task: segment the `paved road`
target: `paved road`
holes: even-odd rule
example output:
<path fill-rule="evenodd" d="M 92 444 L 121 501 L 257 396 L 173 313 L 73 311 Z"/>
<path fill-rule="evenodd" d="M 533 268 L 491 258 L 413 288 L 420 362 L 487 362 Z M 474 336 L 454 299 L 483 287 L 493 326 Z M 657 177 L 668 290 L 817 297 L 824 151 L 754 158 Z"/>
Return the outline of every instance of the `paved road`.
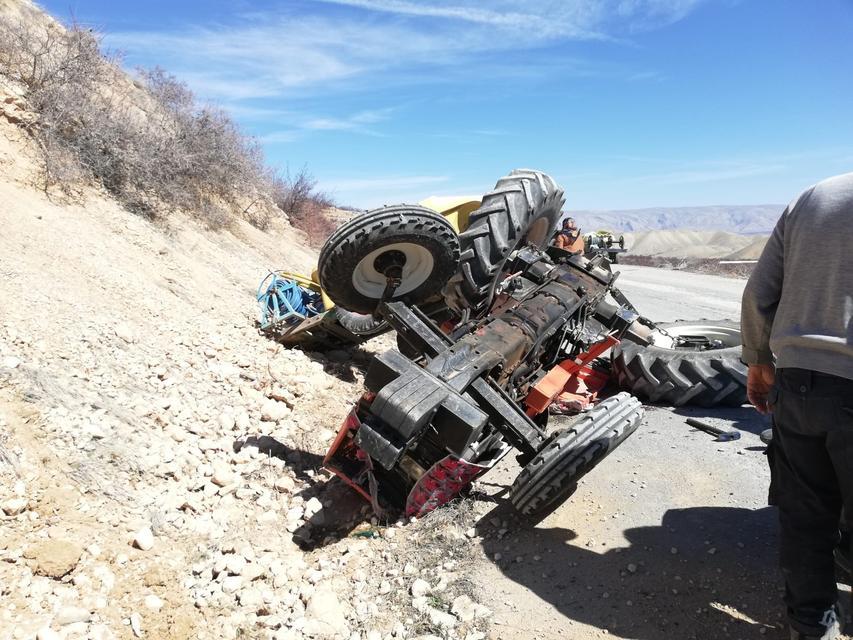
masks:
<path fill-rule="evenodd" d="M 740 314 L 740 300 L 746 281 L 738 279 L 656 268 L 627 265 L 616 265 L 615 270 L 621 272 L 617 284 L 642 314 L 656 321 L 665 322 L 679 320 L 718 319 L 738 319 Z"/>
<path fill-rule="evenodd" d="M 758 434 L 767 424 L 751 407 L 721 409 L 649 407 L 639 431 L 580 482 L 579 489 L 567 503 L 533 528 L 519 523 L 498 492 L 497 505 L 480 520 L 484 561 L 481 572 L 483 595 L 495 611 L 494 639 L 513 640 L 540 638 L 580 639 L 603 637 L 650 640 L 692 638 L 787 638 L 781 619 L 783 609 L 776 563 L 777 530 L 775 509 L 765 506 L 769 473 Z M 621 266 L 620 285 L 642 313 L 656 320 L 737 318 L 744 281 L 651 268 Z M 742 439 L 722 444 L 683 423 L 688 415 L 742 430 Z M 518 470 L 510 460 L 483 481 L 509 486 Z M 491 519 L 498 517 L 512 533 L 498 540 Z"/>

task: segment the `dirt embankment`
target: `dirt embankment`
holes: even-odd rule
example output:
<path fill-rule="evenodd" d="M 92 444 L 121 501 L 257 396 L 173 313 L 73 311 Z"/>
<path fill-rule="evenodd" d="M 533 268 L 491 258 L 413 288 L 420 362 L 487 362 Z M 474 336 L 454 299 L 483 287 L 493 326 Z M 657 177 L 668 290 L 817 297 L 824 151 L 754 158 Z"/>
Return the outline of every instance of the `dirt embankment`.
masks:
<path fill-rule="evenodd" d="M 742 260 L 758 259 L 767 240 L 766 236 L 745 235 L 721 231 L 665 230 L 655 230 L 625 234 L 626 246 L 631 255 L 642 256 L 693 259 Z"/>
<path fill-rule="evenodd" d="M 0 116 L 0 348 L 0 638 L 215 638 L 254 637 L 287 638 L 382 638 L 435 630 L 447 636 L 476 638 L 479 612 L 454 585 L 465 553 L 428 555 L 404 550 L 419 541 L 462 538 L 465 517 L 441 530 L 418 524 L 396 538 L 394 521 L 367 533 L 381 537 L 346 537 L 353 526 L 371 527 L 361 505 L 320 469 L 322 455 L 359 389 L 370 350 L 321 354 L 282 349 L 259 335 L 253 327 L 255 287 L 268 268 L 308 271 L 316 259 L 299 233 L 283 223 L 266 234 L 241 221 L 215 233 L 186 218 L 171 218 L 167 226 L 156 226 L 128 212 L 96 190 L 81 186 L 74 203 L 39 191 L 39 153 L 10 117 Z M 5 112 L 24 108 L 0 97 Z M 409 591 L 418 579 L 420 596 L 416 602 Z"/>

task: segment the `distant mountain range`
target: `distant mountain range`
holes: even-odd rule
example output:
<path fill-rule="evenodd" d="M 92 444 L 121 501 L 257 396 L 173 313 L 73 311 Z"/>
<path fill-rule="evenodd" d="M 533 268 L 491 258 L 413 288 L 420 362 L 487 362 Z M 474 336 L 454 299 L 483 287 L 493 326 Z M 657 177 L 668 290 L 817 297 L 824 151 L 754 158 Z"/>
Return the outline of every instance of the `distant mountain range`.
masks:
<path fill-rule="evenodd" d="M 569 212 L 584 232 L 588 232 L 601 229 L 624 232 L 635 231 L 687 229 L 692 230 L 719 230 L 742 234 L 770 234 L 778 219 L 784 209 L 784 205 L 720 205 L 714 206 L 654 208 L 627 210 L 578 210 Z"/>

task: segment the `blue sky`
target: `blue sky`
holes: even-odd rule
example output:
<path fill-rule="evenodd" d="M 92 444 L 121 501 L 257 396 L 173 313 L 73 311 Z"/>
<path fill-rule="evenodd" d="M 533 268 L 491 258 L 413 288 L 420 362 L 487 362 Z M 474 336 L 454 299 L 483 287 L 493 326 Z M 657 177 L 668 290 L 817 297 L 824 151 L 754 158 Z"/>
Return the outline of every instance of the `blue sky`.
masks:
<path fill-rule="evenodd" d="M 51 0 L 40 4 L 62 20 L 70 15 L 107 33 L 106 45 L 124 52 L 127 67 L 160 65 L 187 82 L 199 96 L 228 108 L 245 129 L 262 140 L 270 163 L 297 168 L 305 165 L 340 203 L 363 207 L 420 199 L 431 194 L 482 193 L 513 167 L 539 168 L 553 175 L 566 188 L 568 209 L 598 209 L 717 204 L 787 203 L 800 189 L 826 176 L 853 170 L 853 0 L 493 0 L 293 0 L 253 2 L 242 0 Z"/>

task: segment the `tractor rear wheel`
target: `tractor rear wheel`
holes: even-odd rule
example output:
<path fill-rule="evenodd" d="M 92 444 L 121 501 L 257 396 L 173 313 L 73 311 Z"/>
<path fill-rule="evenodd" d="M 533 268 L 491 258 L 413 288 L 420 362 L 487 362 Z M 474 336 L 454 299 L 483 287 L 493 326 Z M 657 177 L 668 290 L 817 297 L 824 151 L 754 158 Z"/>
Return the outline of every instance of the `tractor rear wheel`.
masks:
<path fill-rule="evenodd" d="M 739 323 L 727 321 L 697 321 L 657 325 L 663 330 L 652 334 L 652 345 L 644 346 L 625 340 L 613 350 L 612 370 L 621 388 L 649 401 L 681 406 L 685 405 L 714 406 L 740 406 L 746 402 L 747 367 L 741 361 L 741 339 Z M 698 338 L 712 348 L 698 349 L 695 344 Z M 688 338 L 694 341 L 693 346 L 679 346 Z"/>
<path fill-rule="evenodd" d="M 438 293 L 457 269 L 459 261 L 459 242 L 457 234 L 446 218 L 427 208 L 414 205 L 398 205 L 386 207 L 360 215 L 336 230 L 323 245 L 318 261 L 320 283 L 327 294 L 338 306 L 357 313 L 368 314 L 374 311 L 382 299 L 389 275 L 396 269 L 401 275 L 401 282 L 389 300 L 400 300 L 410 304 L 419 304 Z"/>
<path fill-rule="evenodd" d="M 623 392 L 601 402 L 590 411 L 581 415 L 569 428 L 559 431 L 555 435 L 524 468 L 515 480 L 511 489 L 510 499 L 514 507 L 523 514 L 537 521 L 543 519 L 569 498 L 577 487 L 577 482 L 637 429 L 644 414 L 640 401 L 627 393 Z"/>
<path fill-rule="evenodd" d="M 459 235 L 461 250 L 461 261 L 459 270 L 450 280 L 444 289 L 445 300 L 452 309 L 458 312 L 468 309 L 481 311 L 507 259 L 513 250 L 526 243 L 543 249 L 548 245 L 556 229 L 564 200 L 563 191 L 551 177 L 539 171 L 519 169 L 498 180 L 493 191 L 484 195 L 480 207 L 470 214 L 468 228 Z"/>

